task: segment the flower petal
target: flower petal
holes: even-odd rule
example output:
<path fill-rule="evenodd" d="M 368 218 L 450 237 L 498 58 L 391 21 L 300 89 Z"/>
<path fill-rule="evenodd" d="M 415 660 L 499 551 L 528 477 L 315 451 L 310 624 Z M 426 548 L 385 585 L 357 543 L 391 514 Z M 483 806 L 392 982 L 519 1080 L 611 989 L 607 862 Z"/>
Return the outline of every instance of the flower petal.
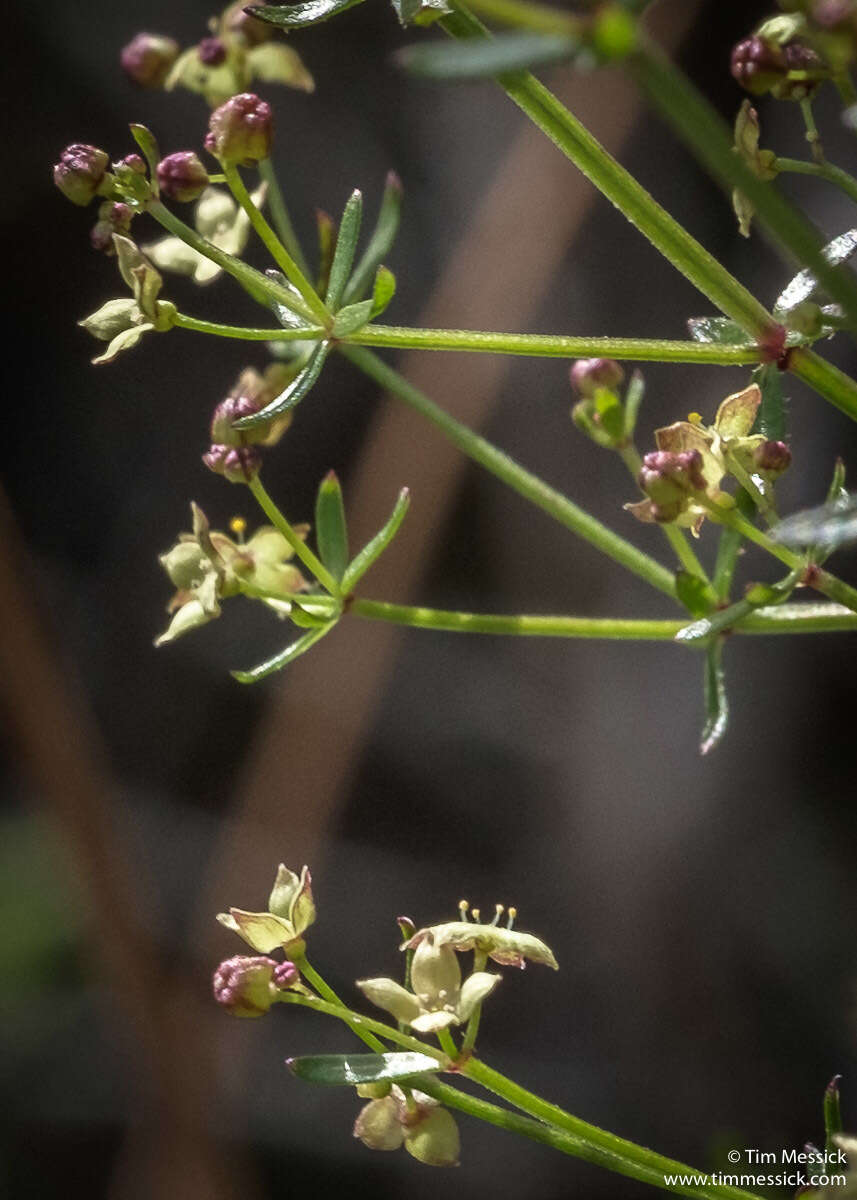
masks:
<path fill-rule="evenodd" d="M 277 948 L 284 947 L 297 940 L 296 932 L 288 921 L 272 913 L 253 913 L 232 908 L 228 911 L 234 923 L 228 925 L 259 953 L 266 954 Z M 227 922 L 218 917 L 222 924 Z"/>
<path fill-rule="evenodd" d="M 432 1033 L 460 1023 L 459 1017 L 453 1012 L 439 1009 L 439 1010 L 423 1012 L 419 1017 L 410 1022 L 413 1029 L 422 1033 Z"/>
<path fill-rule="evenodd" d="M 521 966 L 525 959 L 558 969 L 558 965 L 552 952 L 545 943 L 533 935 L 492 925 L 485 925 L 468 922 L 452 922 L 421 929 L 402 948 L 415 949 L 430 933 L 438 945 L 450 945 L 457 951 L 477 949 L 499 962 Z"/>
<path fill-rule="evenodd" d="M 411 1025 L 419 1016 L 422 1010 L 417 998 L 396 981 L 388 978 L 376 978 L 365 980 L 357 980 L 357 986 L 370 1002 L 392 1014 L 397 1020 Z"/>
<path fill-rule="evenodd" d="M 748 436 L 753 425 L 761 402 L 761 390 L 755 383 L 741 391 L 727 396 L 719 406 L 713 427 L 721 438 L 742 438 Z"/>
<path fill-rule="evenodd" d="M 458 1014 L 461 1022 L 466 1022 L 470 1017 L 473 1011 L 495 988 L 501 979 L 500 975 L 483 972 L 475 972 L 467 978 L 462 986 L 458 1007 Z"/>

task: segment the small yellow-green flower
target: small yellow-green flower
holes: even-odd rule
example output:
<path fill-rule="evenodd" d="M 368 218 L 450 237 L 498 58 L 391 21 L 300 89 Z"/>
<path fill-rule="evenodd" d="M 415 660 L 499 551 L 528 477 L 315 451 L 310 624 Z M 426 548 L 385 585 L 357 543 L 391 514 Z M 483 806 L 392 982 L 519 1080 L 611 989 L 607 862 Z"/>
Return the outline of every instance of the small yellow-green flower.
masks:
<path fill-rule="evenodd" d="M 120 274 L 134 296 L 109 301 L 94 313 L 78 323 L 97 339 L 109 342 L 107 350 L 93 360 L 94 365 L 112 361 L 119 353 L 136 345 L 145 333 L 152 331 L 164 332 L 170 329 L 174 323 L 176 308 L 171 302 L 157 300 L 164 281 L 159 272 L 143 254 L 131 239 L 115 233 L 113 238 Z"/>
<path fill-rule="evenodd" d="M 236 933 L 259 954 L 268 954 L 276 948 L 286 949 L 301 941 L 303 932 L 314 922 L 316 914 L 312 892 L 310 871 L 305 865 L 299 876 L 280 863 L 269 901 L 269 909 L 265 912 L 253 912 L 232 908 L 226 913 L 217 914 L 217 919 L 222 925 Z"/>
<path fill-rule="evenodd" d="M 261 526 L 249 540 L 236 542 L 220 531 L 210 530 L 207 518 L 198 506 L 192 504 L 193 532 L 181 534 L 175 545 L 159 559 L 176 589 L 167 610 L 175 614 L 167 630 L 156 639 L 155 645 L 162 645 L 220 616 L 220 600 L 243 592 L 260 599 L 283 618 L 291 612 L 290 595 L 305 590 L 309 583 L 291 561 L 294 551 L 284 537 L 272 526 Z M 308 526 L 299 526 L 295 528 L 301 538 L 307 536 Z"/>
<path fill-rule="evenodd" d="M 424 1164 L 434 1166 L 458 1166 L 460 1147 L 459 1131 L 451 1113 L 432 1098 L 413 1088 L 408 1096 L 398 1085 L 393 1085 L 388 1096 L 372 1100 L 361 1109 L 354 1126 L 354 1136 L 358 1138 L 370 1149 L 392 1151 L 404 1146 L 408 1153 Z"/>
<path fill-rule="evenodd" d="M 495 925 L 464 921 L 457 921 L 418 930 L 403 948 L 417 949 L 429 939 L 437 946 L 450 946 L 453 950 L 462 952 L 473 950 L 502 965 L 516 966 L 523 969 L 527 961 L 543 964 L 558 970 L 558 964 L 552 951 L 545 943 L 533 935 Z"/>
<path fill-rule="evenodd" d="M 357 985 L 370 1001 L 389 1012 L 398 1020 L 420 1032 L 427 1033 L 466 1023 L 476 1007 L 491 993 L 500 981 L 500 976 L 481 971 L 474 972 L 463 984 L 459 964 L 454 950 L 450 942 L 437 940 L 433 929 L 422 930 L 411 966 L 411 992 L 391 978 L 380 978 L 357 981 Z"/>
<path fill-rule="evenodd" d="M 216 187 L 209 187 L 204 191 L 197 204 L 194 217 L 196 231 L 219 249 L 238 258 L 245 249 L 251 230 L 250 219 L 244 210 L 238 206 L 226 190 Z M 162 270 L 189 276 L 199 285 L 211 284 L 222 272 L 221 267 L 185 243 L 181 238 L 170 235 L 148 244 L 143 248 L 154 264 Z M 251 196 L 257 208 L 263 208 L 267 192 L 267 185 L 263 183 Z"/>

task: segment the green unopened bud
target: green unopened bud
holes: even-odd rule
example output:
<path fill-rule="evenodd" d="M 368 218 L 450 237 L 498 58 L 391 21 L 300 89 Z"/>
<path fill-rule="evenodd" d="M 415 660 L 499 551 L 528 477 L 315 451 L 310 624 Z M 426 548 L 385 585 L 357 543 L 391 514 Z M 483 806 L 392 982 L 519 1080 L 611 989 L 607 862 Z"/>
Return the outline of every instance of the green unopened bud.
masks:
<path fill-rule="evenodd" d="M 405 1148 L 415 1159 L 429 1166 L 449 1167 L 459 1165 L 460 1153 L 460 1138 L 457 1125 L 449 1110 L 437 1106 L 421 1117 L 414 1127 L 405 1132 Z"/>
<path fill-rule="evenodd" d="M 400 1105 L 394 1096 L 390 1095 L 383 1098 L 372 1100 L 360 1110 L 354 1126 L 354 1136 L 360 1139 L 370 1149 L 389 1151 L 398 1149 L 404 1142 L 404 1132 L 400 1119 Z"/>
<path fill-rule="evenodd" d="M 250 165 L 269 157 L 273 133 L 273 122 L 271 108 L 267 103 L 252 93 L 243 93 L 233 96 L 212 113 L 205 142 L 206 149 L 224 165 Z"/>

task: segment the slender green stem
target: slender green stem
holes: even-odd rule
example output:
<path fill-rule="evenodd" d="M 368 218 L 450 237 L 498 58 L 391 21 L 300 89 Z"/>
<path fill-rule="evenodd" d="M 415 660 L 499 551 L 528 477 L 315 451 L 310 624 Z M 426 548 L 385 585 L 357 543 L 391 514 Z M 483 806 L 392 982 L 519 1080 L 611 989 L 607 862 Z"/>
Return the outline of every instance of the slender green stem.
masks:
<path fill-rule="evenodd" d="M 724 122 L 708 102 L 660 50 L 640 36 L 638 50 L 631 58 L 634 73 L 656 108 L 714 177 L 729 188 L 737 188 L 747 195 L 756 210 L 756 219 L 780 245 L 818 277 L 831 297 L 841 303 L 851 320 L 857 320 L 857 278 L 830 263 L 822 253 L 823 241 L 811 223 L 775 188 L 755 176 L 741 157 L 733 152 L 731 134 Z"/>
<path fill-rule="evenodd" d="M 815 120 L 812 108 L 812 99 L 809 95 L 800 100 L 800 107 L 806 129 L 806 139 L 810 146 L 813 160 L 819 164 L 824 162 L 824 153 L 819 132 Z"/>
<path fill-rule="evenodd" d="M 773 325 L 771 316 L 755 297 L 742 285 L 647 192 L 604 148 L 555 96 L 529 73 L 518 72 L 497 78 L 506 93 L 559 148 L 662 254 L 725 314 L 733 318 L 754 336 L 763 336 Z M 444 29 L 455 38 L 486 37 L 485 28 L 462 6 L 441 21 Z"/>
<path fill-rule="evenodd" d="M 857 179 L 844 170 L 827 162 L 812 162 L 777 156 L 775 166 L 779 171 L 813 176 L 827 181 L 838 187 L 853 201 L 857 204 Z"/>
<path fill-rule="evenodd" d="M 483 438 L 452 417 L 371 351 L 360 347 L 343 345 L 342 350 L 346 357 L 384 388 L 390 391 L 434 424 L 460 450 L 562 524 L 659 590 L 675 597 L 675 583 L 672 573 L 531 473 Z"/>
<path fill-rule="evenodd" d="M 247 264 L 213 244 L 184 222 L 157 200 L 151 200 L 147 206 L 147 212 L 166 230 L 183 241 L 198 253 L 213 262 L 234 278 L 261 304 L 267 308 L 272 300 L 305 318 L 310 314 L 303 302 L 290 291 Z"/>
<path fill-rule="evenodd" d="M 821 568 L 810 574 L 808 582 L 813 589 L 825 595 L 832 600 L 853 612 L 857 612 L 857 589 Z"/>
<path fill-rule="evenodd" d="M 268 186 L 268 201 L 275 229 L 283 245 L 304 275 L 309 278 L 310 271 L 292 223 L 280 184 L 270 158 L 266 158 L 258 164 L 260 176 Z"/>
<path fill-rule="evenodd" d="M 586 337 L 476 331 L 453 329 L 430 329 L 384 326 L 372 324 L 343 340 L 347 344 L 362 346 L 484 352 L 537 357 L 610 357 L 618 360 L 699 363 L 729 366 L 758 363 L 764 359 L 764 352 L 754 345 L 732 346 L 709 343 L 647 339 Z"/>
<path fill-rule="evenodd" d="M 833 81 L 843 101 L 846 105 L 851 106 L 857 103 L 857 90 L 848 70 L 846 68 L 833 76 Z"/>
<path fill-rule="evenodd" d="M 719 540 L 714 572 L 713 583 L 718 603 L 722 604 L 728 601 L 735 569 L 743 540 L 740 533 L 735 530 L 724 527 L 721 531 Z"/>
<path fill-rule="evenodd" d="M 385 1023 L 352 1010 L 340 1004 L 324 1000 L 319 1000 L 290 991 L 282 991 L 278 997 L 278 1002 L 306 1007 L 322 1014 L 332 1016 L 342 1021 L 351 1028 L 358 1027 L 376 1034 L 387 1041 L 406 1049 L 433 1057 L 437 1060 L 441 1068 L 445 1068 L 449 1062 L 448 1056 L 441 1050 L 428 1043 L 401 1032 L 397 1029 Z"/>
<path fill-rule="evenodd" d="M 534 32 L 572 36 L 579 34 L 583 24 L 579 17 L 564 13 L 559 9 L 523 0 L 470 0 L 469 7 L 483 17 L 501 24 Z"/>
<path fill-rule="evenodd" d="M 450 1032 L 449 1029 L 440 1029 L 437 1034 L 438 1040 L 442 1048 L 449 1058 L 453 1061 L 457 1059 L 459 1052 Z"/>
<path fill-rule="evenodd" d="M 312 966 L 304 955 L 294 956 L 294 961 L 306 981 L 323 999 L 344 1009 L 347 1008 L 335 992 Z M 373 1033 L 365 1030 L 359 1025 L 348 1021 L 350 1029 L 371 1049 L 377 1052 L 384 1052 L 387 1048 Z"/>
<path fill-rule="evenodd" d="M 276 328 L 272 329 L 235 326 L 208 321 L 191 317 L 178 312 L 174 319 L 175 326 L 188 330 L 232 339 L 258 341 L 288 341 L 321 340 L 327 332 L 319 327 L 304 327 L 293 329 Z"/>
<path fill-rule="evenodd" d="M 258 475 L 247 485 L 260 506 L 276 529 L 280 532 L 292 548 L 296 555 L 330 593 L 336 597 L 339 593 L 338 584 L 332 575 L 296 532 L 267 492 Z"/>
<path fill-rule="evenodd" d="M 746 1200 L 754 1194 L 711 1182 L 705 1174 L 612 1134 L 578 1118 L 527 1090 L 474 1057 L 461 1066 L 461 1073 L 537 1120 L 564 1131 L 579 1139 L 581 1144 L 581 1156 L 610 1170 L 673 1192 L 706 1200 Z M 693 1176 L 700 1182 L 692 1184 L 688 1182 L 667 1184 L 664 1176 Z"/>
<path fill-rule="evenodd" d="M 618 619 L 539 616 L 509 616 L 451 611 L 401 605 L 373 600 L 355 599 L 348 610 L 359 617 L 415 628 L 441 631 L 508 635 L 615 640 L 672 641 L 677 633 L 687 625 L 687 620 L 622 620 Z M 734 627 L 737 632 L 751 634 L 770 634 L 857 631 L 857 616 L 849 603 L 840 602 L 834 605 L 799 604 L 757 609 Z M 829 577 L 813 585 L 819 591 L 842 582 Z"/>
<path fill-rule="evenodd" d="M 250 196 L 236 167 L 231 164 L 224 164 L 224 172 L 229 186 L 235 198 L 247 215 L 253 227 L 274 260 L 302 297 L 308 310 L 325 326 L 330 323 L 330 314 L 298 265 L 282 244 L 269 224 Z"/>
<path fill-rule="evenodd" d="M 852 419 L 857 421 L 857 382 L 813 351 L 806 348 L 793 348 L 789 353 L 788 364 L 791 372 L 806 383 Z"/>
<path fill-rule="evenodd" d="M 689 543 L 683 530 L 671 522 L 659 525 L 665 536 L 672 547 L 682 567 L 691 574 L 704 581 L 707 585 L 708 598 L 712 604 L 716 602 L 716 596 L 706 572 Z M 636 447 L 631 442 L 617 448 L 621 458 L 635 482 L 638 480 L 642 465 L 642 461 Z"/>

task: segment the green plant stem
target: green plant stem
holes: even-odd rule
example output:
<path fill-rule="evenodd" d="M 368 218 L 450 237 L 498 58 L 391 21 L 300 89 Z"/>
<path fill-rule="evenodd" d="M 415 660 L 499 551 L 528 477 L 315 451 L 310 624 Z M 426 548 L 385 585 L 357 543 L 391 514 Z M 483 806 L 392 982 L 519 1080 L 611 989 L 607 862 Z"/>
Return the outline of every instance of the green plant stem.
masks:
<path fill-rule="evenodd" d="M 471 1058 L 461 1065 L 460 1073 L 535 1119 L 566 1132 L 579 1139 L 582 1157 L 615 1172 L 673 1192 L 706 1200 L 748 1200 L 753 1194 L 734 1188 L 709 1182 L 703 1173 L 605 1131 L 578 1118 L 527 1090 L 475 1058 Z M 696 1176 L 700 1181 L 697 1185 L 666 1185 L 665 1175 Z"/>
<path fill-rule="evenodd" d="M 450 1032 L 449 1029 L 440 1029 L 437 1034 L 438 1040 L 442 1048 L 449 1058 L 453 1061 L 457 1059 L 459 1052 Z"/>
<path fill-rule="evenodd" d="M 713 586 L 719 605 L 728 602 L 733 577 L 741 547 L 742 539 L 740 533 L 732 529 L 722 528 L 719 539 L 713 579 Z"/>
<path fill-rule="evenodd" d="M 831 265 L 822 252 L 823 241 L 813 226 L 782 194 L 754 175 L 742 158 L 733 151 L 731 133 L 719 114 L 660 50 L 640 35 L 637 50 L 631 57 L 633 72 L 655 107 L 713 176 L 729 188 L 737 188 L 747 195 L 756 210 L 756 218 L 774 239 L 805 267 L 809 267 L 822 283 L 830 297 L 839 302 L 852 320 L 857 320 L 857 280 L 850 272 Z"/>
<path fill-rule="evenodd" d="M 150 200 L 146 211 L 166 230 L 183 241 L 198 253 L 213 262 L 239 282 L 258 302 L 267 306 L 269 300 L 283 305 L 303 318 L 311 315 L 303 302 L 288 290 L 241 260 L 217 247 L 180 219 L 158 200 Z"/>
<path fill-rule="evenodd" d="M 325 326 L 330 325 L 330 315 L 326 307 L 298 265 L 282 244 L 269 224 L 250 196 L 236 167 L 230 164 L 224 164 L 224 172 L 229 187 L 238 203 L 247 215 L 253 227 L 274 260 L 302 297 L 309 311 Z"/>
<path fill-rule="evenodd" d="M 266 158 L 258 163 L 259 175 L 268 186 L 268 201 L 275 229 L 283 245 L 306 278 L 310 277 L 310 271 L 292 223 L 280 184 L 270 158 Z"/>
<path fill-rule="evenodd" d="M 460 450 L 563 525 L 641 578 L 670 596 L 675 596 L 675 583 L 672 573 L 531 473 L 494 446 L 448 414 L 370 350 L 360 347 L 342 345 L 342 351 L 346 357 L 384 388 L 391 392 L 435 425 Z"/>
<path fill-rule="evenodd" d="M 344 1009 L 345 1005 L 334 991 L 311 965 L 305 955 L 297 955 L 292 959 L 306 981 L 323 999 Z M 350 1028 L 371 1050 L 378 1052 L 385 1052 L 386 1046 L 371 1032 L 365 1031 L 362 1027 L 352 1022 L 348 1022 Z"/>
<path fill-rule="evenodd" d="M 844 170 L 831 164 L 826 161 L 822 162 L 798 160 L 790 158 L 784 158 L 777 156 L 775 166 L 779 171 L 813 176 L 827 181 L 838 187 L 853 201 L 857 204 L 857 179 Z"/>
<path fill-rule="evenodd" d="M 509 96 L 524 112 L 663 255 L 724 313 L 732 318 L 757 339 L 770 331 L 773 321 L 763 305 L 672 217 L 654 199 L 604 148 L 555 96 L 529 73 L 518 72 L 497 78 L 500 84 Z M 454 13 L 442 19 L 442 27 L 454 38 L 486 37 L 485 27 L 461 6 Z"/>
<path fill-rule="evenodd" d="M 805 96 L 800 102 L 800 107 L 806 130 L 806 140 L 810 146 L 813 159 L 816 163 L 824 163 L 824 153 L 819 132 L 817 127 L 812 109 L 812 100 L 810 96 Z"/>
<path fill-rule="evenodd" d="M 272 524 L 283 536 L 292 548 L 295 554 L 332 595 L 338 596 L 339 590 L 336 580 L 323 564 L 299 536 L 281 512 L 264 487 L 258 474 L 247 485 L 260 506 Z"/>
<path fill-rule="evenodd" d="M 312 998 L 293 991 L 284 991 L 279 994 L 278 1002 L 305 1007 L 325 1015 L 332 1016 L 342 1021 L 356 1032 L 358 1027 L 376 1034 L 387 1041 L 406 1049 L 433 1057 L 437 1060 L 441 1069 L 445 1068 L 449 1063 L 448 1056 L 440 1049 L 409 1035 L 405 1034 L 381 1021 L 365 1016 L 338 1003 Z"/>
<path fill-rule="evenodd" d="M 754 345 L 734 346 L 686 341 L 647 339 L 588 337 L 476 331 L 453 329 L 429 329 L 387 326 L 372 324 L 342 340 L 348 345 L 412 349 L 468 351 L 544 357 L 610 357 L 618 360 L 699 363 L 729 366 L 758 363 L 764 359 L 764 352 Z"/>
<path fill-rule="evenodd" d="M 271 329 L 234 326 L 194 318 L 178 312 L 174 319 L 175 326 L 188 330 L 232 339 L 258 341 L 287 341 L 320 340 L 325 336 L 326 331 L 318 327 L 303 327 L 296 329 L 287 329 L 279 328 Z"/>
<path fill-rule="evenodd" d="M 803 347 L 791 349 L 788 359 L 789 370 L 853 420 L 857 420 L 857 382 L 813 351 Z"/>
<path fill-rule="evenodd" d="M 470 0 L 469 7 L 483 17 L 511 27 L 542 33 L 574 36 L 580 33 L 582 26 L 580 18 L 563 12 L 559 9 L 523 0 Z"/>
<path fill-rule="evenodd" d="M 713 605 L 717 598 L 706 572 L 689 543 L 683 530 L 674 524 L 668 523 L 659 526 L 672 547 L 682 567 L 691 574 L 707 583 L 707 597 Z M 617 448 L 621 458 L 636 483 L 642 467 L 642 460 L 635 446 L 631 442 Z"/>

